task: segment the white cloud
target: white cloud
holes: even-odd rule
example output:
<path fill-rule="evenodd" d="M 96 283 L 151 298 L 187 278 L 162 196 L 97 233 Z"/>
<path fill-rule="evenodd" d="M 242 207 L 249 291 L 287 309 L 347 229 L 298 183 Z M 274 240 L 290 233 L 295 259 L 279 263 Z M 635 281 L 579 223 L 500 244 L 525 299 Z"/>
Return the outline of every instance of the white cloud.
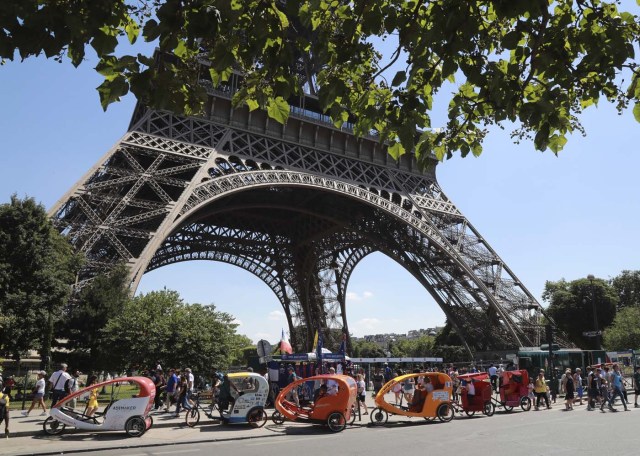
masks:
<path fill-rule="evenodd" d="M 243 323 L 240 319 L 236 318 L 233 318 L 235 319 L 231 322 L 234 324 L 238 324 L 236 325 L 241 326 L 243 325 Z"/>
<path fill-rule="evenodd" d="M 268 315 L 268 319 L 274 321 L 281 321 L 283 320 L 285 316 L 284 312 L 283 312 L 279 310 L 277 310 L 270 312 Z"/>
<path fill-rule="evenodd" d="M 364 291 L 361 296 L 355 292 L 347 292 L 346 295 L 347 301 L 351 301 L 360 302 L 371 298 L 375 295 L 372 292 L 368 291 Z"/>

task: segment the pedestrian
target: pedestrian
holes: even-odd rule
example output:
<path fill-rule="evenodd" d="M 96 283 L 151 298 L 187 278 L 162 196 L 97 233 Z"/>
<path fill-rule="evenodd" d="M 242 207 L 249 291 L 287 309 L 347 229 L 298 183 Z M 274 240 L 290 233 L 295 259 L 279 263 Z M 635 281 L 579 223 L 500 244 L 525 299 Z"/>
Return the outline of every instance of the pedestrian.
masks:
<path fill-rule="evenodd" d="M 52 401 L 51 406 L 53 407 L 60 399 L 64 398 L 67 394 L 65 387 L 69 379 L 71 379 L 71 375 L 67 371 L 68 367 L 66 363 L 61 363 L 58 370 L 51 375 L 49 379 L 50 389 L 52 392 Z"/>
<path fill-rule="evenodd" d="M 65 390 L 68 396 L 78 391 L 82 385 L 82 383 L 79 378 L 82 373 L 77 369 L 72 370 L 72 375 L 70 379 L 68 379 L 65 385 Z M 75 409 L 77 404 L 77 398 L 74 398 L 69 401 L 69 406 L 73 409 Z"/>
<path fill-rule="evenodd" d="M 298 380 L 298 377 L 292 365 L 287 368 L 288 375 L 287 380 L 287 386 L 294 382 Z M 290 393 L 289 399 L 293 400 L 297 407 L 300 407 L 299 399 L 298 394 L 297 387 L 292 389 Z"/>
<path fill-rule="evenodd" d="M 551 408 L 547 394 L 547 389 L 546 380 L 544 375 L 545 371 L 541 369 L 534 383 L 534 390 L 536 398 L 535 410 L 539 410 L 540 402 L 543 397 L 545 402 L 547 410 Z"/>
<path fill-rule="evenodd" d="M 624 396 L 622 389 L 623 389 L 623 382 L 622 375 L 619 368 L 618 364 L 614 364 L 612 374 L 611 372 L 613 394 L 612 395 L 611 401 L 615 400 L 616 396 L 620 396 L 621 401 L 625 411 L 628 411 L 627 403 Z"/>
<path fill-rule="evenodd" d="M 372 396 L 375 397 L 380 390 L 384 384 L 384 380 L 385 380 L 383 372 L 378 368 L 377 368 L 374 373 L 373 378 L 373 392 Z"/>
<path fill-rule="evenodd" d="M 638 397 L 640 394 L 640 366 L 636 366 L 635 371 L 633 375 L 633 379 L 635 396 L 634 407 L 636 408 L 640 407 L 638 403 Z"/>
<path fill-rule="evenodd" d="M 45 416 L 47 415 L 47 411 L 46 406 L 44 402 L 44 398 L 46 383 L 44 379 L 46 375 L 46 371 L 39 371 L 37 374 L 37 380 L 33 390 L 33 397 L 31 405 L 27 412 L 22 412 L 23 416 L 28 416 L 33 409 L 37 405 L 41 407 L 43 411 L 40 415 Z"/>
<path fill-rule="evenodd" d="M 156 369 L 151 378 L 156 388 L 156 393 L 154 399 L 154 410 L 160 410 L 162 406 L 162 398 L 164 394 L 164 389 L 166 384 L 162 369 Z"/>
<path fill-rule="evenodd" d="M 9 438 L 10 429 L 9 431 L 10 414 L 9 410 L 10 406 L 10 399 L 8 395 L 2 393 L 3 388 L 2 387 L 2 383 L 0 383 L 0 425 L 4 420 L 5 426 L 5 438 Z"/>
<path fill-rule="evenodd" d="M 165 389 L 165 412 L 169 412 L 170 407 L 175 403 L 175 394 L 176 388 L 178 384 L 178 377 L 176 373 L 175 369 L 171 368 L 169 371 L 168 380 L 167 378 Z"/>
<path fill-rule="evenodd" d="M 363 375 L 358 373 L 356 377 L 357 381 L 356 383 L 357 385 L 357 397 L 360 407 L 364 409 L 363 415 L 368 415 L 368 412 L 365 400 L 366 400 L 366 387 Z"/>
<path fill-rule="evenodd" d="M 180 377 L 177 389 L 178 393 L 177 392 L 178 397 L 177 400 L 176 411 L 174 414 L 175 418 L 179 416 L 182 407 L 186 410 L 190 410 L 191 408 L 188 402 L 188 383 L 187 376 L 184 374 L 180 376 Z"/>
<path fill-rule="evenodd" d="M 599 394 L 599 383 L 598 379 L 597 370 L 592 368 L 587 377 L 588 399 L 587 411 L 594 410 L 596 406 L 596 402 Z"/>
<path fill-rule="evenodd" d="M 600 368 L 598 368 L 598 379 L 599 391 L 601 398 L 601 402 L 600 411 L 604 413 L 604 407 L 606 403 L 610 411 L 615 412 L 618 410 L 613 407 L 610 397 L 609 392 L 609 384 L 608 377 L 607 373 Z"/>
<path fill-rule="evenodd" d="M 574 381 L 572 373 L 570 368 L 567 368 L 563 376 L 563 384 L 562 386 L 565 392 L 565 410 L 570 411 L 568 410 L 573 410 L 574 392 L 575 392 Z"/>
<path fill-rule="evenodd" d="M 573 375 L 575 389 L 576 389 L 577 398 L 579 401 L 579 405 L 583 405 L 583 393 L 584 395 L 583 386 L 583 380 L 581 376 L 581 370 L 580 368 L 576 368 L 576 370 L 574 376 Z M 574 403 L 575 401 L 577 399 L 574 399 Z"/>
<path fill-rule="evenodd" d="M 16 384 L 15 379 L 13 375 L 10 375 L 4 382 L 4 388 L 2 392 L 7 395 L 10 399 L 13 399 L 12 394 L 12 389 L 15 385 Z"/>

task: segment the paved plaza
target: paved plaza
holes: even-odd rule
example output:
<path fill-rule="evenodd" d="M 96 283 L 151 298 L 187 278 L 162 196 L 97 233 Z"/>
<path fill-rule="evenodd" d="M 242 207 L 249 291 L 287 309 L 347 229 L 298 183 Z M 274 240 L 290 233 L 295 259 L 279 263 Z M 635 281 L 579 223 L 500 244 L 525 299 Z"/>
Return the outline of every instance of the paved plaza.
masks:
<path fill-rule="evenodd" d="M 94 454 L 114 455 L 209 454 L 215 451 L 229 451 L 234 455 L 255 455 L 259 448 L 262 455 L 290 453 L 291 448 L 296 448 L 306 456 L 319 455 L 326 456 L 329 450 L 326 445 L 345 449 L 335 454 L 392 454 L 423 452 L 428 449 L 428 454 L 469 452 L 494 456 L 519 454 L 572 455 L 601 455 L 606 452 L 620 455 L 637 455 L 640 442 L 637 431 L 640 420 L 640 408 L 631 408 L 629 412 L 615 412 L 586 411 L 586 406 L 576 406 L 573 411 L 565 412 L 559 400 L 552 410 L 523 412 L 517 409 L 509 414 L 499 409 L 493 417 L 457 415 L 451 423 L 430 422 L 420 419 L 391 416 L 386 426 L 373 428 L 367 415 L 341 433 L 335 435 L 323 427 L 288 422 L 283 425 L 275 425 L 270 420 L 264 428 L 253 429 L 243 425 L 223 426 L 216 421 L 204 420 L 195 428 L 185 427 L 183 418 L 174 418 L 167 414 L 154 414 L 154 427 L 140 438 L 129 438 L 123 432 L 89 433 L 70 430 L 59 436 L 46 436 L 42 431 L 42 419 L 38 417 L 23 417 L 14 412 L 11 425 L 14 435 L 0 445 L 0 455 L 52 454 L 90 452 Z M 368 405 L 373 408 L 373 401 L 369 396 Z"/>

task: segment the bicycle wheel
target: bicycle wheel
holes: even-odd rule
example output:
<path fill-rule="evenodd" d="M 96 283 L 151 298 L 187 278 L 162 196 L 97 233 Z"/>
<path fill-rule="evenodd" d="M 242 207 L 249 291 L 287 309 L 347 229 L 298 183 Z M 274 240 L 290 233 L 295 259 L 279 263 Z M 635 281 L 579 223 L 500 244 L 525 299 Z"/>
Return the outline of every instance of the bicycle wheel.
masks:
<path fill-rule="evenodd" d="M 454 413 L 453 408 L 450 404 L 446 403 L 442 403 L 438 406 L 437 411 L 437 416 L 440 421 L 444 422 L 448 422 L 452 420 L 454 416 Z"/>
<path fill-rule="evenodd" d="M 348 424 L 351 425 L 353 425 L 356 419 L 357 409 L 354 404 L 351 408 L 351 412 L 350 417 Z"/>
<path fill-rule="evenodd" d="M 489 401 L 488 401 L 484 404 L 484 408 L 483 413 L 487 416 L 492 416 L 495 412 L 495 407 L 493 403 Z"/>
<path fill-rule="evenodd" d="M 65 429 L 66 425 L 56 420 L 50 416 L 43 422 L 43 429 L 46 434 L 53 435 L 57 435 L 62 433 Z"/>
<path fill-rule="evenodd" d="M 525 411 L 529 411 L 531 408 L 532 402 L 530 398 L 526 396 L 522 396 L 520 400 L 520 404 L 521 408 Z"/>
<path fill-rule="evenodd" d="M 279 425 L 283 424 L 285 420 L 285 416 L 278 411 L 277 410 L 273 412 L 271 416 L 272 421 L 276 424 Z"/>
<path fill-rule="evenodd" d="M 192 409 L 187 411 L 185 418 L 185 424 L 190 427 L 194 427 L 195 426 L 199 423 L 200 417 L 200 413 L 198 407 L 193 407 Z"/>
<path fill-rule="evenodd" d="M 247 421 L 252 427 L 257 428 L 264 426 L 266 424 L 268 417 L 266 412 L 262 409 L 254 409 L 249 412 L 247 416 Z"/>
<path fill-rule="evenodd" d="M 370 419 L 372 423 L 373 424 L 379 426 L 386 424 L 388 419 L 388 415 L 386 411 L 380 408 L 374 408 L 370 413 Z"/>

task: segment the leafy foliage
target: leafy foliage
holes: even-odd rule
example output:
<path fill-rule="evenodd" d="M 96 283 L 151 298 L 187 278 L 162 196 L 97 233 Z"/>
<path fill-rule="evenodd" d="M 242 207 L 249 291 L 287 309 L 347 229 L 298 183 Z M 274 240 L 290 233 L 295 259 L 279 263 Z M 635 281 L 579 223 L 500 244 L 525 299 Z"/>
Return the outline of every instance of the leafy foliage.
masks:
<path fill-rule="evenodd" d="M 392 346 L 391 355 L 394 357 L 422 357 L 433 356 L 434 342 L 434 338 L 429 336 L 422 336 L 417 338 L 407 339 L 401 339 L 396 341 Z"/>
<path fill-rule="evenodd" d="M 246 343 L 245 338 L 238 338 L 235 331 L 234 317 L 227 313 L 215 311 L 215 307 L 184 303 L 176 291 L 162 290 L 138 296 L 128 301 L 120 313 L 111 318 L 103 331 L 103 340 L 109 348 L 109 367 L 120 369 L 124 367 L 139 368 L 147 368 L 159 361 L 163 366 L 190 367 L 195 371 L 209 372 L 212 367 L 221 368 L 228 367 L 236 350 Z"/>
<path fill-rule="evenodd" d="M 640 307 L 624 307 L 617 313 L 612 325 L 607 328 L 604 333 L 604 344 L 607 349 L 613 351 L 618 351 L 630 349 L 636 349 L 640 347 Z"/>
<path fill-rule="evenodd" d="M 95 277 L 88 286 L 82 289 L 76 304 L 72 307 L 62 326 L 62 330 L 58 337 L 67 339 L 67 348 L 86 353 L 86 360 L 81 367 L 88 371 L 94 370 L 100 366 L 100 361 L 112 348 L 104 343 L 101 331 L 110 319 L 121 312 L 129 298 L 128 279 L 129 271 L 125 264 L 120 264 L 108 272 Z"/>
<path fill-rule="evenodd" d="M 2 330 L 0 334 L 0 353 L 19 359 L 28 349 L 40 349 L 42 357 L 50 356 L 50 350 L 53 324 L 60 319 L 62 309 L 70 293 L 80 262 L 79 257 L 74 254 L 71 246 L 53 227 L 43 206 L 37 203 L 31 198 L 20 199 L 13 195 L 9 204 L 0 205 L 0 315 L 2 315 Z"/>
<path fill-rule="evenodd" d="M 352 350 L 351 357 L 379 358 L 386 357 L 385 351 L 376 343 L 363 340 L 357 341 L 352 341 Z"/>
<path fill-rule="evenodd" d="M 463 156 L 481 153 L 487 124 L 516 124 L 515 139 L 532 138 L 536 149 L 558 153 L 567 142 L 567 134 L 582 130 L 578 117 L 584 109 L 597 104 L 601 97 L 616 103 L 620 112 L 634 102 L 633 115 L 640 121 L 640 79 L 633 47 L 640 36 L 640 25 L 635 14 L 618 10 L 618 2 L 598 0 L 507 0 L 489 1 L 449 0 L 372 1 L 302 0 L 275 1 L 247 0 L 81 0 L 76 1 L 4 0 L 0 18 L 0 59 L 26 58 L 41 54 L 61 60 L 65 53 L 74 65 L 80 65 L 89 44 L 101 60 L 96 69 L 106 78 L 98 89 L 103 108 L 130 92 L 151 106 L 190 114 L 202 112 L 207 95 L 199 80 L 207 77 L 200 62 L 209 61 L 209 76 L 214 85 L 226 81 L 234 70 L 245 75 L 234 102 L 264 109 L 278 122 L 287 122 L 289 98 L 306 90 L 318 96 L 321 106 L 338 127 L 351 118 L 355 133 L 362 135 L 376 130 L 395 158 L 412 149 L 424 161 L 431 152 L 441 159 L 459 150 Z M 120 36 L 132 43 L 141 36 L 147 42 L 157 42 L 161 52 L 175 56 L 157 63 L 146 55 L 117 55 Z M 435 110 L 447 110 L 447 125 L 432 125 Z M 396 50 L 384 57 L 373 45 L 384 40 Z"/>
<path fill-rule="evenodd" d="M 549 303 L 547 312 L 560 328 L 565 331 L 572 342 L 583 348 L 595 348 L 596 338 L 586 338 L 581 334 L 585 331 L 594 331 L 594 306 L 596 311 L 599 329 L 605 328 L 612 323 L 616 314 L 618 299 L 614 289 L 605 281 L 601 279 L 594 279 L 593 284 L 587 279 L 579 279 L 568 283 L 563 279 L 556 282 L 546 281 L 543 300 Z"/>
<path fill-rule="evenodd" d="M 621 274 L 615 277 L 611 280 L 611 284 L 618 296 L 619 300 L 618 305 L 618 309 L 623 309 L 629 307 L 636 307 L 640 308 L 640 271 L 634 271 L 624 270 Z"/>

